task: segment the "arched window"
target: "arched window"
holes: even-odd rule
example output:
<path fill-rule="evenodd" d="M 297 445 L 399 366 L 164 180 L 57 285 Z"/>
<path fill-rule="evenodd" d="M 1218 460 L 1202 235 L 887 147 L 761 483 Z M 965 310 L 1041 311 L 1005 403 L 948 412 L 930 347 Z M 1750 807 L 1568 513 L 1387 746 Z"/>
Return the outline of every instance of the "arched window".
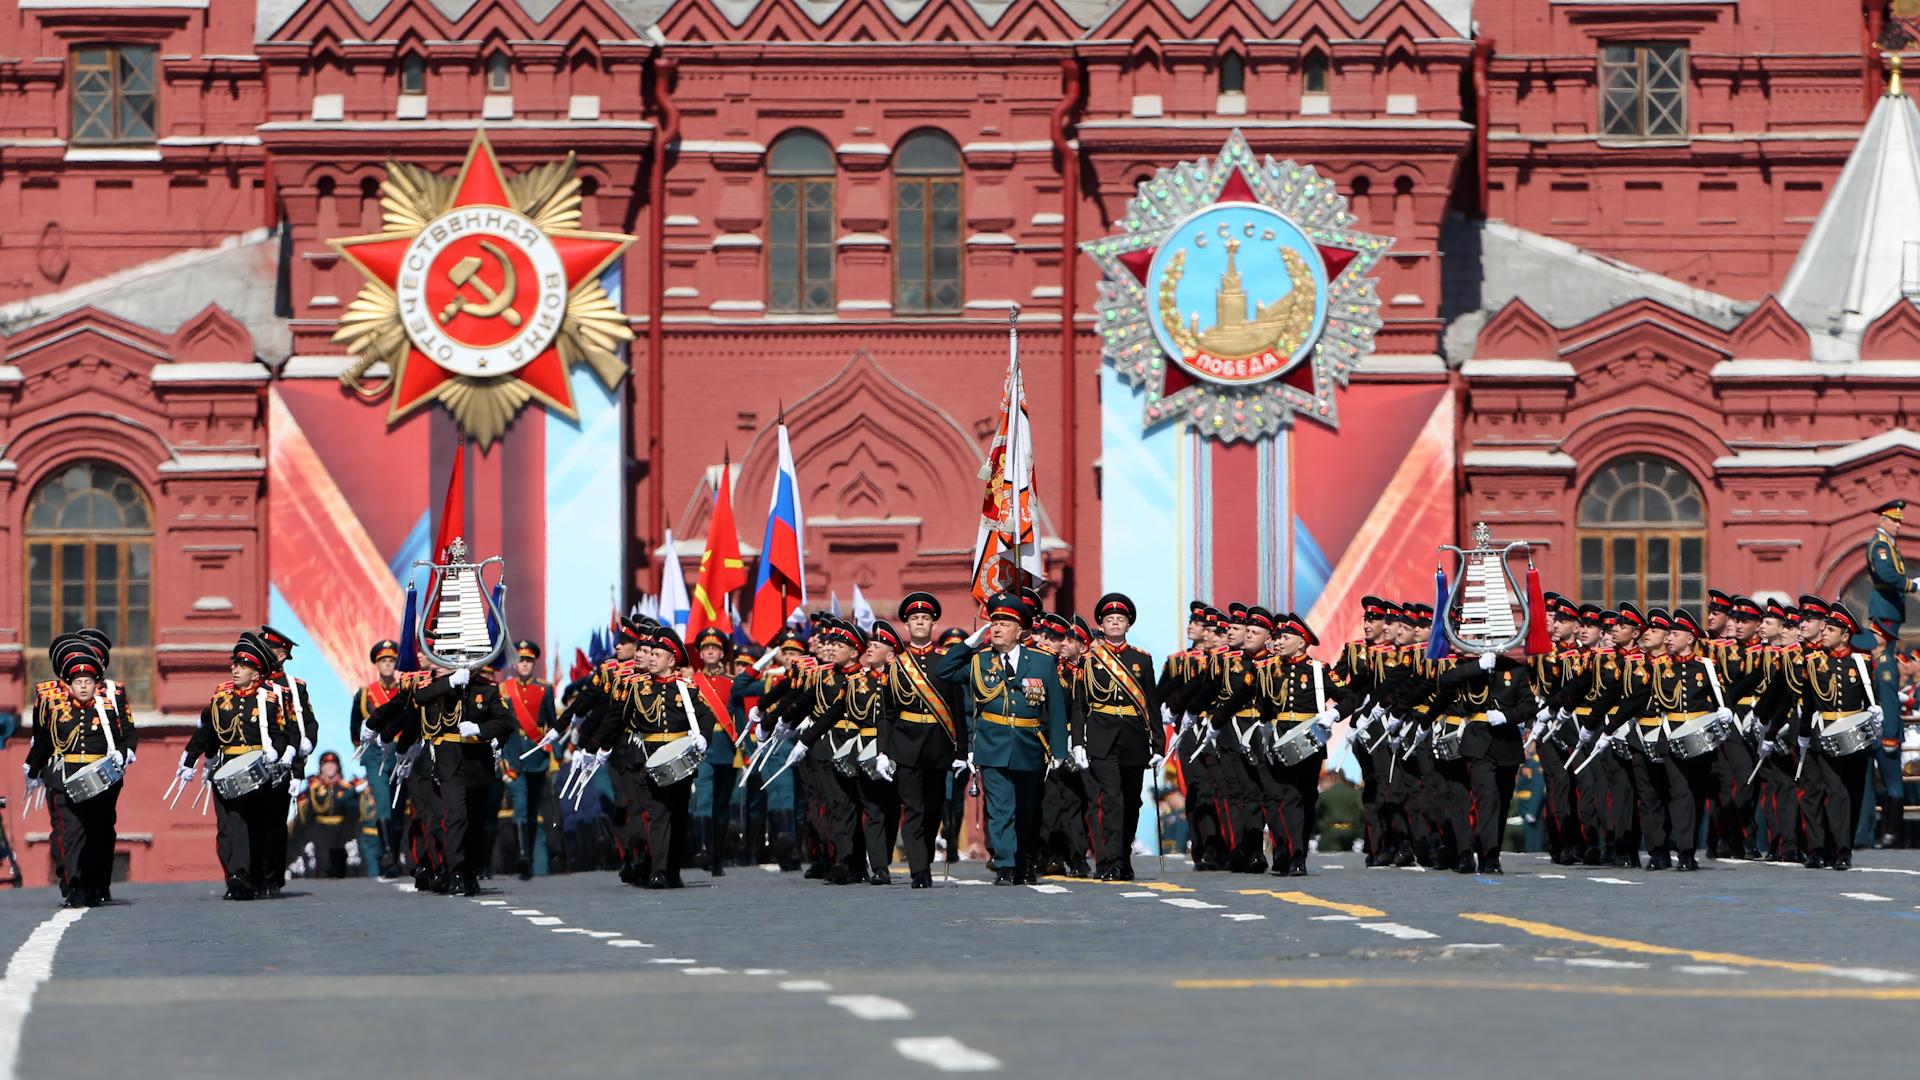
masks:
<path fill-rule="evenodd" d="M 55 677 L 45 651 L 54 637 L 90 626 L 99 627 L 113 642 L 108 676 L 125 685 L 132 703 L 145 705 L 152 702 L 152 516 L 146 496 L 132 478 L 114 466 L 82 460 L 58 470 L 40 484 L 29 500 L 24 531 L 27 550 L 27 648 L 30 678 L 34 683 Z"/>
<path fill-rule="evenodd" d="M 1325 54 L 1316 50 L 1307 53 L 1302 62 L 1302 92 L 1306 94 L 1328 94 L 1328 62 Z"/>
<path fill-rule="evenodd" d="M 1633 455 L 1612 461 L 1594 477 L 1581 497 L 1578 513 L 1578 567 L 1581 600 L 1610 607 L 1629 600 L 1643 607 L 1688 607 L 1704 619 L 1705 583 L 1705 504 L 1699 488 L 1685 471 L 1668 460 L 1648 455 Z"/>
<path fill-rule="evenodd" d="M 1228 52 L 1221 58 L 1218 68 L 1218 93 L 1222 95 L 1243 95 L 1245 91 L 1245 77 L 1246 71 L 1244 58 L 1238 52 Z"/>
<path fill-rule="evenodd" d="M 417 95 L 426 93 L 426 65 L 424 57 L 416 53 L 410 53 L 401 58 L 399 69 L 400 83 L 400 93 L 410 95 Z"/>
<path fill-rule="evenodd" d="M 951 314 L 960 312 L 963 295 L 961 265 L 961 184 L 962 162 L 958 147 L 943 133 L 924 131 L 909 136 L 898 146 L 894 161 L 896 200 L 895 275 L 895 312 L 902 314 Z"/>
<path fill-rule="evenodd" d="M 811 131 L 798 130 L 785 133 L 774 142 L 768 156 L 769 257 L 768 307 L 771 312 L 800 313 L 832 313 L 835 309 L 834 152 L 824 139 Z"/>
<path fill-rule="evenodd" d="M 503 94 L 510 93 L 512 88 L 511 77 L 511 59 L 503 52 L 495 52 L 487 57 L 485 63 L 486 91 L 491 94 Z"/>

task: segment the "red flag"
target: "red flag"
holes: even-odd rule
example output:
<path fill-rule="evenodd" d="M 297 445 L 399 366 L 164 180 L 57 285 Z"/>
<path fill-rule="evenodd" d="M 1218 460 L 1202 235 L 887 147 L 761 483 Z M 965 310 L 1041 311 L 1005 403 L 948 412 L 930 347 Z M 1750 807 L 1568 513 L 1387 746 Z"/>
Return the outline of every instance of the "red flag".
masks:
<path fill-rule="evenodd" d="M 436 560 L 443 558 L 447 548 L 455 538 L 464 535 L 464 462 L 466 455 L 466 444 L 463 436 L 457 442 L 455 456 L 444 501 L 432 556 Z"/>
<path fill-rule="evenodd" d="M 1554 650 L 1548 625 L 1549 616 L 1545 606 L 1540 575 L 1530 561 L 1526 573 L 1527 598 L 1530 621 L 1525 646 L 1525 653 L 1529 656 L 1547 655 Z"/>
<path fill-rule="evenodd" d="M 730 463 L 724 463 L 714 505 L 705 549 L 703 553 L 693 595 L 687 630 L 688 642 L 710 625 L 730 634 L 733 626 L 726 601 L 727 594 L 747 583 L 730 497 Z"/>

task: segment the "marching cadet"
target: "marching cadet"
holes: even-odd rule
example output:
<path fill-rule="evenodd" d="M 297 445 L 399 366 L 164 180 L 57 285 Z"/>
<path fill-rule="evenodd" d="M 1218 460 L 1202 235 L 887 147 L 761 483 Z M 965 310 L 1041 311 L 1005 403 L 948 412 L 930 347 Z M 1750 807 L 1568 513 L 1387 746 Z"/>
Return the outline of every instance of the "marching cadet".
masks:
<path fill-rule="evenodd" d="M 1207 706 L 1211 740 L 1217 754 L 1225 794 L 1226 836 L 1228 847 L 1228 871 L 1239 873 L 1263 873 L 1267 868 L 1264 843 L 1265 821 L 1258 767 L 1267 749 L 1256 667 L 1265 657 L 1274 625 L 1272 613 L 1235 602 L 1229 606 L 1228 647 L 1215 658 L 1212 699 Z"/>
<path fill-rule="evenodd" d="M 1166 759 L 1165 729 L 1160 720 L 1161 705 L 1151 655 L 1127 642 L 1127 635 L 1138 616 L 1133 600 L 1115 591 L 1101 597 L 1094 608 L 1100 635 L 1088 652 L 1070 696 L 1080 714 L 1076 720 L 1090 765 L 1092 838 L 1096 873 L 1101 881 L 1134 881 L 1131 853 L 1141 811 L 1142 783 L 1147 769 L 1157 770 Z"/>
<path fill-rule="evenodd" d="M 285 785 L 275 779 L 274 765 L 290 769 L 298 750 L 297 741 L 287 742 L 293 730 L 281 722 L 281 694 L 263 680 L 275 665 L 272 651 L 258 634 L 244 631 L 231 652 L 231 680 L 219 685 L 201 715 L 199 726 L 184 749 L 176 778 L 183 784 L 191 782 L 195 761 L 206 756 L 208 772 L 216 772 L 231 761 L 259 751 L 258 765 L 245 782 L 254 786 L 229 796 L 216 781 L 212 797 L 215 811 L 218 855 L 226 880 L 226 899 L 246 902 L 268 892 L 269 875 L 285 869 L 284 845 L 274 846 L 274 838 L 284 832 Z"/>
<path fill-rule="evenodd" d="M 36 687 L 31 743 L 24 764 L 28 797 L 44 785 L 50 822 L 50 841 L 63 902 L 66 907 L 90 907 L 109 902 L 121 772 L 134 758 L 134 733 L 130 717 L 103 686 L 107 665 L 100 650 L 87 639 L 69 637 L 57 640 L 49 649 L 59 678 Z M 82 776 L 106 784 L 79 782 Z"/>
<path fill-rule="evenodd" d="M 1187 631 L 1189 648 L 1168 658 L 1160 683 L 1166 700 L 1166 718 L 1176 726 L 1175 750 L 1184 780 L 1190 855 L 1195 872 L 1217 871 L 1226 867 L 1220 796 L 1214 764 L 1218 760 L 1205 744 L 1194 718 L 1202 712 L 1210 687 L 1208 672 L 1212 651 L 1218 643 L 1216 611 L 1198 600 L 1191 605 Z"/>
<path fill-rule="evenodd" d="M 1578 683 L 1576 675 L 1578 609 L 1571 601 L 1555 592 L 1544 595 L 1546 610 L 1541 616 L 1548 619 L 1552 651 L 1531 658 L 1533 687 L 1542 704 L 1529 736 L 1544 772 L 1543 815 L 1549 857 L 1557 866 L 1578 863 L 1583 838 L 1575 809 L 1575 779 L 1569 769 L 1568 752 L 1575 744 L 1567 732 L 1571 725 L 1568 698 Z"/>
<path fill-rule="evenodd" d="M 1438 774 L 1433 752 L 1431 723 L 1443 701 L 1436 682 L 1445 662 L 1427 657 L 1432 630 L 1432 609 L 1423 603 L 1403 602 L 1398 663 L 1402 671 L 1388 709 L 1398 724 L 1390 723 L 1389 746 L 1393 753 L 1390 800 L 1401 807 L 1408 850 L 1414 860 L 1427 867 L 1445 870 L 1455 864 L 1445 844 L 1445 788 Z M 1408 865 L 1403 856 L 1395 865 Z"/>
<path fill-rule="evenodd" d="M 1714 789 L 1714 754 L 1683 757 L 1670 737 L 1673 730 L 1701 718 L 1718 715 L 1722 722 L 1730 723 L 1733 717 L 1722 701 L 1717 672 L 1695 652 L 1695 645 L 1706 633 L 1691 611 L 1680 609 L 1670 616 L 1664 655 L 1656 658 L 1651 713 L 1662 721 L 1657 738 L 1667 793 L 1667 834 L 1670 845 L 1678 850 L 1677 868 L 1682 871 L 1698 870 L 1695 849 L 1698 826 L 1707 800 Z M 1649 840 L 1650 869 L 1663 869 L 1668 865 L 1664 850 L 1657 852 Z"/>
<path fill-rule="evenodd" d="M 1373 711 L 1379 675 L 1374 648 L 1380 638 L 1384 624 L 1385 602 L 1378 597 L 1366 596 L 1362 598 L 1362 635 L 1344 645 L 1331 673 L 1332 680 L 1357 702 L 1350 744 L 1362 775 L 1362 844 L 1367 868 L 1382 865 L 1382 840 L 1378 815 L 1380 794 L 1384 773 L 1376 768 L 1376 759 L 1368 747 L 1368 734 L 1379 713 Z"/>
<path fill-rule="evenodd" d="M 1614 752 L 1611 745 L 1618 722 L 1612 717 L 1621 695 L 1624 672 L 1622 650 L 1637 650 L 1642 620 L 1635 611 L 1634 618 L 1622 622 L 1618 612 L 1589 603 L 1580 607 L 1580 634 L 1585 650 L 1585 669 L 1572 716 L 1580 728 L 1578 752 L 1581 761 L 1577 797 L 1588 845 L 1582 862 L 1587 866 L 1638 866 L 1637 839 L 1633 826 L 1635 792 L 1631 763 L 1624 750 Z"/>
<path fill-rule="evenodd" d="M 1840 871 L 1851 869 L 1853 839 L 1858 810 L 1865 795 L 1873 738 L 1881 728 L 1880 706 L 1874 699 L 1866 655 L 1852 648 L 1851 642 L 1861 629 L 1855 617 L 1842 603 L 1834 602 L 1825 612 L 1823 635 L 1819 648 L 1809 653 L 1806 660 L 1808 704 L 1797 740 L 1803 761 L 1802 811 L 1808 839 L 1808 865 L 1815 868 L 1824 865 Z M 1850 748 L 1831 742 L 1835 735 L 1870 725 L 1869 736 Z"/>
<path fill-rule="evenodd" d="M 1404 719 L 1393 711 L 1404 681 L 1411 670 L 1411 658 L 1403 656 L 1403 647 L 1413 640 L 1413 620 L 1399 602 L 1382 599 L 1381 630 L 1371 652 L 1375 673 L 1371 716 L 1376 717 L 1384 730 L 1359 749 L 1372 760 L 1379 790 L 1375 816 L 1381 833 L 1378 866 L 1411 867 L 1417 860 L 1405 800 L 1407 786 L 1400 769 L 1399 757 Z"/>
<path fill-rule="evenodd" d="M 682 888 L 681 871 L 688 862 L 688 816 L 694 769 L 679 768 L 657 777 L 649 770 L 649 753 L 673 743 L 688 741 L 692 753 L 704 753 L 715 719 L 702 698 L 681 679 L 678 672 L 690 663 L 685 646 L 670 628 L 657 626 L 638 632 L 635 669 L 619 679 L 614 708 L 603 710 L 594 728 L 583 736 L 583 745 L 612 757 L 614 786 L 626 808 L 627 820 L 623 837 L 627 862 L 621 880 L 651 889 Z"/>
<path fill-rule="evenodd" d="M 874 885 L 891 884 L 890 866 L 900 815 L 899 798 L 895 788 L 896 766 L 884 750 L 892 702 L 888 674 L 901 643 L 898 633 L 887 621 L 875 620 L 860 658 L 861 668 L 849 680 L 846 708 L 847 718 L 855 726 L 858 736 L 857 750 L 858 772 L 854 779 L 859 805 L 861 838 L 867 861 L 866 881 Z M 868 750 L 873 751 L 870 766 Z"/>
<path fill-rule="evenodd" d="M 274 667 L 265 677 L 280 691 L 283 707 L 282 721 L 293 726 L 289 741 L 298 748 L 283 795 L 287 804 L 278 817 L 276 845 L 281 850 L 286 850 L 288 823 L 299 788 L 299 781 L 306 776 L 306 762 L 318 737 L 317 719 L 313 714 L 305 681 L 292 676 L 286 670 L 295 644 L 288 635 L 264 624 L 258 632 L 270 649 Z M 270 875 L 269 889 L 276 892 L 284 886 L 286 867 L 284 862 Z"/>
<path fill-rule="evenodd" d="M 355 692 L 349 729 L 367 780 L 374 815 L 362 817 L 362 829 L 374 829 L 379 836 L 379 872 L 382 877 L 396 874 L 401 841 L 406 832 L 405 824 L 406 806 L 395 806 L 390 776 L 395 759 L 391 746 L 381 740 L 376 714 L 401 692 L 396 673 L 400 645 L 394 640 L 384 639 L 370 647 L 368 656 L 376 671 L 376 679 Z"/>
<path fill-rule="evenodd" d="M 1722 634 L 1700 651 L 1719 673 L 1725 706 L 1733 713 L 1736 737 L 1728 738 L 1715 754 L 1714 787 L 1712 794 L 1716 857 L 1755 859 L 1760 858 L 1755 834 L 1756 790 L 1748 781 L 1757 763 L 1749 739 L 1754 733 L 1753 713 L 1766 675 L 1765 654 L 1757 634 L 1763 611 L 1753 598 L 1735 595 L 1730 597 Z"/>
<path fill-rule="evenodd" d="M 1905 500 L 1895 499 L 1876 506 L 1876 528 L 1865 549 L 1869 583 L 1867 618 L 1871 639 L 1854 642 L 1855 649 L 1872 652 L 1874 680 L 1873 695 L 1881 716 L 1880 745 L 1873 750 L 1880 777 L 1879 829 L 1883 836 L 1893 836 L 1903 819 L 1904 805 L 1900 747 L 1903 735 L 1899 672 L 1895 654 L 1904 620 L 1906 597 L 1920 591 L 1920 578 L 1908 577 L 1905 562 L 1897 544 L 1904 517 Z"/>
<path fill-rule="evenodd" d="M 337 879 L 349 876 L 349 855 L 359 830 L 359 799 L 357 793 L 341 778 L 339 754 L 329 750 L 321 754 L 317 774 L 309 778 L 297 801 L 294 837 L 302 857 L 308 860 L 308 876 Z"/>
<path fill-rule="evenodd" d="M 860 655 L 866 646 L 857 627 L 826 615 L 817 625 L 819 667 L 808 691 L 803 692 L 793 728 L 794 744 L 787 757 L 788 768 L 810 767 L 807 786 L 816 801 L 813 812 L 819 843 L 816 861 L 824 866 L 824 874 L 807 873 L 809 878 L 822 878 L 830 884 L 842 885 L 869 878 L 862 847 L 860 826 L 861 804 L 857 769 L 861 723 L 847 714 L 850 683 L 861 670 Z M 863 692 L 861 700 L 876 708 L 879 696 Z"/>
<path fill-rule="evenodd" d="M 1595 752 L 1610 751 L 1622 764 L 1632 795 L 1623 809 L 1617 802 L 1608 826 L 1615 839 L 1615 866 L 1637 869 L 1639 848 L 1643 843 L 1648 853 L 1648 870 L 1671 869 L 1668 831 L 1671 818 L 1672 791 L 1660 738 L 1665 714 L 1656 701 L 1671 619 L 1665 610 L 1656 608 L 1642 614 L 1631 602 L 1623 602 L 1613 615 L 1620 672 L 1617 696 L 1610 714 L 1603 721 Z"/>
<path fill-rule="evenodd" d="M 1796 628 L 1800 612 L 1777 601 L 1768 601 L 1758 632 L 1762 645 L 1762 666 L 1765 674 L 1753 706 L 1756 757 L 1760 765 L 1754 777 L 1756 796 L 1767 833 L 1766 862 L 1797 861 L 1801 858 L 1798 837 L 1797 800 L 1794 789 L 1790 757 L 1791 741 L 1781 742 L 1788 727 L 1795 697 L 1791 687 L 1804 681 L 1798 675 L 1802 661 Z"/>
<path fill-rule="evenodd" d="M 1337 693 L 1323 664 L 1306 654 L 1320 640 L 1299 614 L 1275 616 L 1256 606 L 1249 610 L 1249 637 L 1268 622 L 1273 625 L 1274 653 L 1256 661 L 1257 699 L 1264 731 L 1265 752 L 1255 764 L 1267 823 L 1273 832 L 1272 874 L 1279 876 L 1307 877 L 1308 840 L 1315 828 L 1319 781 L 1330 726 L 1341 714 L 1331 695 Z M 1300 760 L 1288 765 L 1280 755 L 1280 745 L 1290 734 L 1304 726 L 1318 747 Z"/>
<path fill-rule="evenodd" d="M 937 669 L 943 680 L 960 681 L 972 738 L 966 759 L 968 768 L 981 776 L 996 867 L 996 886 L 1037 883 L 1034 867 L 1038 856 L 1040 782 L 1047 760 L 1059 766 L 1067 744 L 1065 695 L 1052 659 L 1021 646 L 1018 640 L 1031 623 L 1032 611 L 1018 595 L 1002 592 L 988 601 L 988 625 L 949 650 Z M 976 651 L 983 636 L 991 643 L 986 651 Z"/>
<path fill-rule="evenodd" d="M 694 651 L 698 662 L 689 682 L 697 690 L 715 721 L 705 765 L 712 784 L 707 796 L 710 812 L 703 844 L 707 869 L 712 877 L 723 876 L 730 857 L 731 813 L 738 768 L 742 766 L 740 734 L 729 706 L 733 676 L 730 665 L 734 647 L 726 634 L 710 625 L 694 637 Z"/>
<path fill-rule="evenodd" d="M 1500 852 L 1519 767 L 1524 759 L 1522 731 L 1534 721 L 1536 709 L 1524 664 L 1503 655 L 1483 653 L 1470 662 L 1454 658 L 1436 679 L 1440 690 L 1449 696 L 1449 705 L 1440 723 L 1458 731 L 1456 757 L 1442 765 L 1441 772 L 1451 783 L 1449 810 L 1450 828 L 1457 841 L 1456 873 L 1503 874 Z M 1443 757 L 1439 735 L 1435 738 L 1435 755 Z"/>
<path fill-rule="evenodd" d="M 421 707 L 421 743 L 430 747 L 433 777 L 438 783 L 440 802 L 440 843 L 446 862 L 446 889 L 449 894 L 471 897 L 479 894 L 478 874 L 489 865 L 488 820 L 498 809 L 490 796 L 495 777 L 494 741 L 508 739 L 519 724 L 499 687 L 492 682 L 492 672 L 459 669 L 437 672 L 432 681 L 414 693 L 415 700 Z"/>
<path fill-rule="evenodd" d="M 1075 702 L 1082 650 L 1091 639 L 1090 630 L 1079 630 L 1057 613 L 1043 613 L 1037 616 L 1030 643 L 1036 650 L 1054 655 L 1061 684 L 1067 691 L 1068 740 L 1067 767 L 1049 770 L 1043 782 L 1041 805 L 1042 827 L 1042 873 L 1085 878 L 1091 873 L 1086 857 L 1092 846 L 1089 817 L 1091 799 L 1088 784 L 1084 729 L 1077 722 L 1078 710 Z"/>
<path fill-rule="evenodd" d="M 791 729 L 781 717 L 783 699 L 795 701 L 801 665 L 806 658 L 806 644 L 794 630 L 782 628 L 771 641 L 761 662 L 735 674 L 728 704 L 753 719 L 756 739 L 768 753 L 774 748 L 770 744 L 789 738 Z M 752 813 L 757 801 L 765 808 L 765 826 L 773 855 L 783 870 L 794 870 L 805 851 L 806 824 L 798 819 L 806 804 L 796 799 L 792 822 L 784 812 L 777 817 L 767 799 L 766 780 L 756 783 L 748 782 L 749 840 L 753 837 Z M 778 830 L 791 827 L 793 848 L 790 852 L 779 841 Z M 788 771 L 794 785 L 798 785 L 797 770 Z M 758 854 L 759 846 L 750 842 L 750 855 Z M 757 775 L 769 776 L 774 770 L 770 767 Z"/>
<path fill-rule="evenodd" d="M 513 677 L 499 685 L 501 694 L 511 710 L 517 726 L 505 743 L 504 761 L 524 779 L 526 814 L 519 824 L 517 875 L 522 881 L 531 880 L 535 839 L 539 831 L 553 758 L 544 743 L 546 734 L 558 727 L 552 684 L 534 675 L 534 669 L 542 654 L 538 644 L 530 640 L 517 641 Z"/>
<path fill-rule="evenodd" d="M 886 687 L 891 700 L 882 716 L 881 750 L 889 760 L 902 810 L 901 835 L 913 889 L 930 888 L 936 830 L 944 823 L 948 772 L 964 772 L 964 755 L 957 748 L 966 746 L 959 687 L 935 675 L 940 656 L 932 636 L 941 609 L 936 597 L 917 591 L 902 599 L 897 612 L 908 632 L 904 645 L 894 645 L 895 655 L 887 667 Z M 958 828 L 948 831 L 948 864 L 958 855 Z M 884 640 L 881 623 L 874 624 L 875 640 Z"/>
<path fill-rule="evenodd" d="M 416 768 L 421 758 L 430 752 L 431 740 L 427 712 L 417 693 L 436 677 L 422 656 L 416 654 L 417 669 L 398 676 L 399 692 L 374 713 L 377 737 L 390 751 L 395 761 L 391 782 L 400 787 L 403 800 L 410 809 L 405 837 L 417 895 L 447 894 L 453 886 L 444 840 L 444 807 L 438 780 L 433 767 Z"/>

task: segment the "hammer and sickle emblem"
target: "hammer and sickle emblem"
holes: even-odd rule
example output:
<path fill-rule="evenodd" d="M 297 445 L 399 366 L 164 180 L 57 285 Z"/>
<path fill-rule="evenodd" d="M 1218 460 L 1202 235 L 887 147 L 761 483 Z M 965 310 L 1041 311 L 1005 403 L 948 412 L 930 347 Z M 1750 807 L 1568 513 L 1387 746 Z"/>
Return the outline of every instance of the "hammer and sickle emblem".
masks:
<path fill-rule="evenodd" d="M 502 285 L 497 291 L 477 275 L 483 263 L 479 256 L 464 256 L 447 271 L 448 279 L 457 290 L 469 285 L 485 299 L 485 304 L 476 304 L 457 293 L 438 315 L 439 322 L 444 325 L 463 312 L 480 318 L 503 317 L 510 326 L 517 327 L 523 322 L 520 313 L 511 306 L 517 295 L 517 280 L 515 268 L 502 249 L 489 240 L 480 240 L 480 248 L 495 260 L 502 272 Z"/>

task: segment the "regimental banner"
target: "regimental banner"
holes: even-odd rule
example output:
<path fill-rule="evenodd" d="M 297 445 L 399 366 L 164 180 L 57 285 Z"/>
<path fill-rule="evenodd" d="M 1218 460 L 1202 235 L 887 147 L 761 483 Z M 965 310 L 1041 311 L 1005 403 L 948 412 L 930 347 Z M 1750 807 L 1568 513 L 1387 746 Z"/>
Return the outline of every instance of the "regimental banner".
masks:
<path fill-rule="evenodd" d="M 1223 442 L 1262 440 L 1287 430 L 1297 414 L 1337 426 L 1336 392 L 1370 352 L 1381 324 L 1375 278 L 1368 276 L 1393 241 L 1354 229 L 1345 198 L 1310 166 L 1255 156 L 1237 129 L 1217 156 L 1163 169 L 1140 185 L 1117 236 L 1081 245 L 1105 273 L 1096 304 L 1106 362 L 1143 396 L 1147 429 L 1174 422 Z"/>
<path fill-rule="evenodd" d="M 636 238 L 629 235 L 581 231 L 581 184 L 574 174 L 574 156 L 506 178 L 483 131 L 479 131 L 457 176 L 446 179 L 415 166 L 390 161 L 382 188 L 385 232 L 328 242 L 366 275 L 368 281 L 348 309 L 334 338 L 358 357 L 341 380 L 367 399 L 390 398 L 389 424 L 436 400 L 446 405 L 462 430 L 484 447 L 499 439 L 520 408 L 535 400 L 571 420 L 579 416 L 567 373 L 583 364 L 611 391 L 626 372 L 618 348 L 633 337 L 626 319 L 599 280 Z M 365 377 L 375 363 L 386 363 L 390 377 L 369 387 Z"/>

